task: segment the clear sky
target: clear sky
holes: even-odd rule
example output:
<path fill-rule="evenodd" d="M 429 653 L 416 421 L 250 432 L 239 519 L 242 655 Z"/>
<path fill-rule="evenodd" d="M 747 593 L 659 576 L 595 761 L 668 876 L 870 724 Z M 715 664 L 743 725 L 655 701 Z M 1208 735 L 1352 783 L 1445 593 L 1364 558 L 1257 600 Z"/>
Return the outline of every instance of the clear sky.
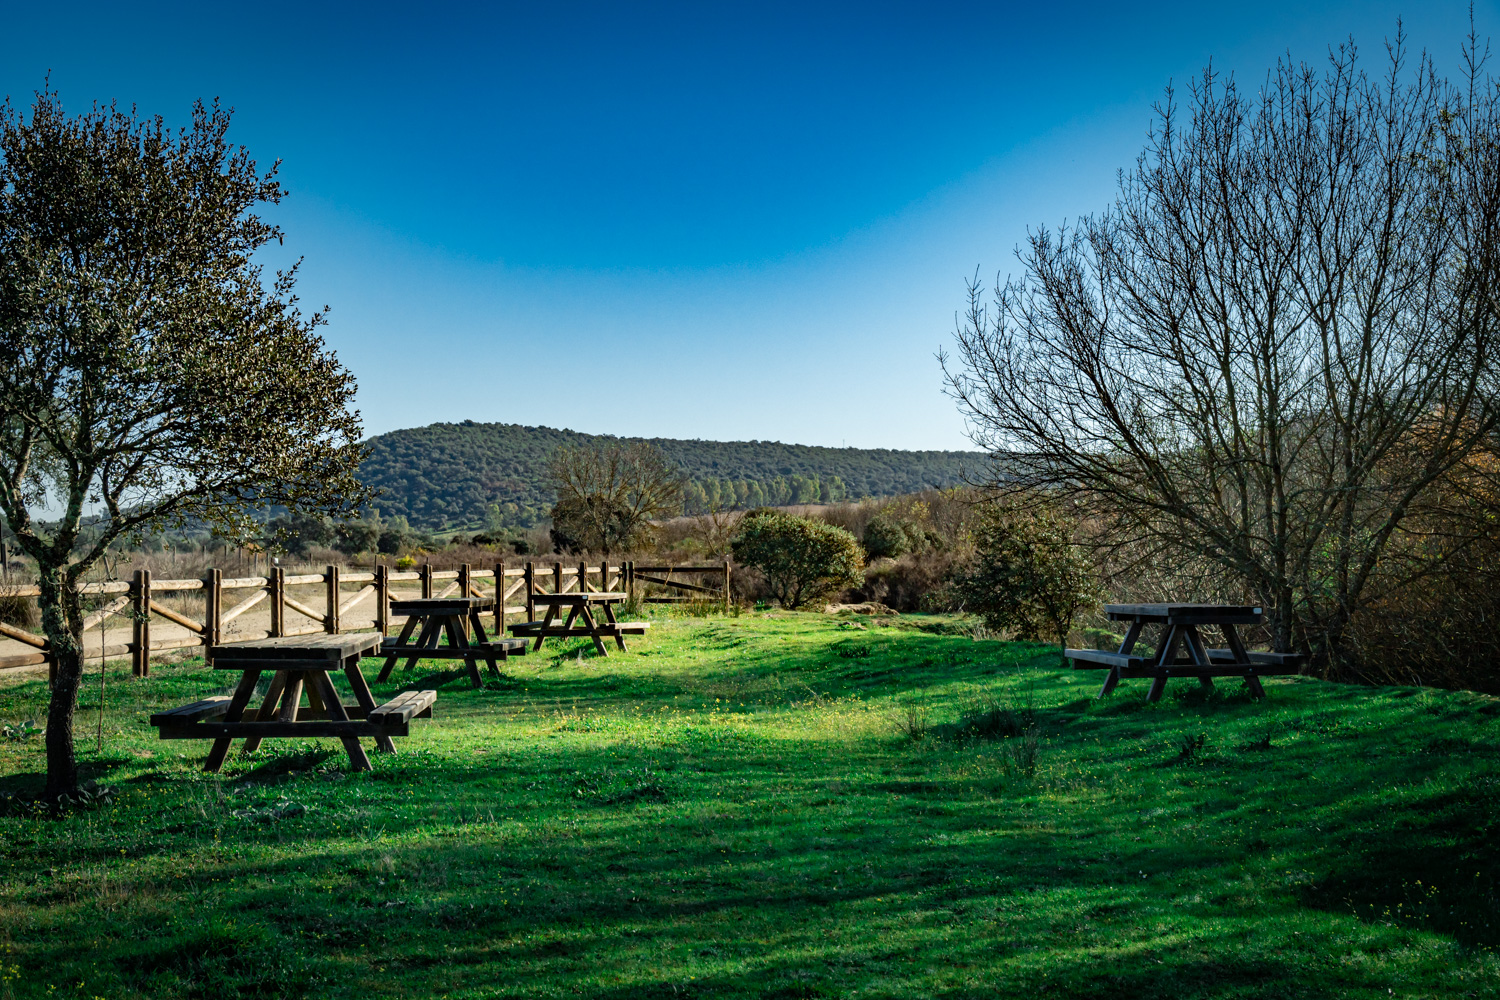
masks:
<path fill-rule="evenodd" d="M 1400 17 L 1413 42 L 1454 72 L 1468 17 L 1465 2 L 1365 3 L 683 4 L 46 4 L 0 0 L 0 93 L 26 104 L 47 75 L 71 109 L 110 99 L 183 123 L 193 98 L 220 99 L 237 110 L 232 136 L 266 164 L 279 157 L 289 196 L 274 215 L 287 231 L 285 258 L 305 256 L 300 293 L 308 306 L 332 306 L 326 337 L 356 374 L 368 432 L 459 419 L 557 425 L 595 433 L 913 448 L 967 448 L 963 425 L 942 390 L 935 352 L 949 340 L 966 276 L 1008 271 L 1028 226 L 1057 224 L 1108 205 L 1120 169 L 1134 162 L 1164 86 L 1183 85 L 1208 62 L 1252 84 L 1282 55 L 1321 61 L 1329 45 L 1353 35 L 1374 70 Z M 1476 5 L 1479 30 L 1500 35 L 1496 2 Z"/>

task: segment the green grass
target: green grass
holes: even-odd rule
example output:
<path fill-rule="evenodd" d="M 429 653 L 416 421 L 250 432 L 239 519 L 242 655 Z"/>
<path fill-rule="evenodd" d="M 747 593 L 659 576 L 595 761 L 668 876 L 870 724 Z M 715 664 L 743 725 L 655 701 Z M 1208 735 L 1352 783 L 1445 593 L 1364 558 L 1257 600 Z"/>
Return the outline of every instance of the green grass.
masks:
<path fill-rule="evenodd" d="M 450 674 L 431 721 L 418 721 L 394 758 L 374 754 L 375 772 L 351 775 L 336 741 L 272 744 L 210 776 L 198 770 L 207 744 L 156 741 L 148 712 L 224 689 L 227 678 L 193 662 L 159 667 L 143 682 L 114 667 L 107 678 L 103 752 L 93 750 L 99 676 L 92 673 L 77 721 L 87 775 L 116 790 L 111 802 L 58 819 L 0 818 L 0 998 L 17 997 L 1000 997 L 1493 997 L 1500 979 L 1495 840 L 1500 812 L 1500 701 L 1464 692 L 1343 687 L 1299 678 L 1268 682 L 1269 700 L 1254 703 L 1231 681 L 1209 695 L 1178 681 L 1160 704 L 1146 704 L 1140 681 L 1096 702 L 1097 675 L 1059 669 L 1055 651 L 915 628 L 867 627 L 815 615 L 749 614 L 665 620 L 629 654 L 599 659 L 573 646 L 509 662 L 508 679 L 476 692 Z M 43 763 L 39 737 L 0 738 L 0 792 L 35 791 Z M 0 721 L 42 718 L 46 684 L 33 678 L 0 688 Z M 421 681 L 398 671 L 377 697 Z M 995 735 L 975 738 L 987 702 Z M 1027 750 L 1026 717 L 1035 718 L 1035 760 Z"/>

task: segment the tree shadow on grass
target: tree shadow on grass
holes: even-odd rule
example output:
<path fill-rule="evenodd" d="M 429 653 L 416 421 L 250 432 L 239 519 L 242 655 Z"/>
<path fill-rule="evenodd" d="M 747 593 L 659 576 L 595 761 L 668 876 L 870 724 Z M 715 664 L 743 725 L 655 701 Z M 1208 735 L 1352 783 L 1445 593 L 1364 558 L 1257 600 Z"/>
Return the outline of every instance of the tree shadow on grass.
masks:
<path fill-rule="evenodd" d="M 1500 783 L 1492 777 L 1406 805 L 1395 817 L 1379 816 L 1333 860 L 1327 872 L 1301 892 L 1303 903 L 1314 908 L 1355 917 L 1368 923 L 1410 927 L 1444 934 L 1467 946 L 1493 949 L 1500 945 L 1500 847 L 1495 839 L 1500 833 Z"/>
<path fill-rule="evenodd" d="M 251 770 L 235 777 L 234 781 L 257 784 L 272 783 L 282 781 L 292 776 L 314 771 L 334 758 L 343 754 L 323 745 L 315 748 L 300 748 L 293 750 L 259 750 L 250 757 L 239 756 L 238 762 L 253 761 L 258 765 Z"/>
<path fill-rule="evenodd" d="M 93 754 L 78 761 L 79 785 L 92 781 L 102 785 L 115 773 L 122 768 L 137 763 L 136 759 L 126 755 L 114 754 L 104 755 Z M 40 794 L 45 786 L 46 776 L 45 771 L 29 771 L 0 776 L 0 795 L 32 798 Z"/>

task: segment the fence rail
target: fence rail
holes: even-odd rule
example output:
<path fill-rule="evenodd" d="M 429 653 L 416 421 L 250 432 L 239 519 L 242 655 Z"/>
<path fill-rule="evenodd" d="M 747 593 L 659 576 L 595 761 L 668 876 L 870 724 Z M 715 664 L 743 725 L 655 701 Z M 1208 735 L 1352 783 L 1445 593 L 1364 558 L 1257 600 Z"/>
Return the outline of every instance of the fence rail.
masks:
<path fill-rule="evenodd" d="M 131 623 L 131 642 L 104 646 L 98 655 L 104 658 L 130 655 L 135 676 L 149 676 L 151 653 L 195 647 L 207 648 L 224 642 L 225 626 L 262 603 L 269 603 L 269 637 L 291 636 L 372 628 L 386 635 L 391 630 L 390 601 L 414 598 L 441 598 L 455 594 L 497 598 L 493 612 L 495 633 L 504 635 L 507 615 L 525 614 L 528 621 L 536 619 L 536 594 L 622 590 L 645 602 L 663 603 L 713 599 L 730 608 L 731 564 L 638 566 L 632 562 L 565 565 L 560 561 L 509 566 L 503 559 L 489 568 L 476 569 L 466 563 L 456 570 L 433 570 L 428 564 L 411 571 L 393 571 L 382 564 L 369 572 L 349 572 L 331 565 L 321 574 L 287 574 L 278 567 L 265 577 L 225 577 L 215 568 L 202 578 L 156 580 L 149 570 L 136 570 L 132 579 L 89 582 L 80 588 L 85 595 L 121 595 L 85 617 L 85 631 L 101 625 L 111 616 L 128 616 Z M 0 622 L 0 635 L 34 648 L 32 652 L 0 656 L 0 669 L 47 664 L 56 670 L 46 639 L 11 625 Z M 158 596 L 202 591 L 204 603 L 201 621 L 159 602 Z M 152 639 L 153 616 L 170 622 L 192 633 L 189 637 Z M 310 604 L 288 594 L 287 588 L 321 585 L 324 593 Z M 345 615 L 373 598 L 374 617 L 345 625 Z M 39 586 L 7 587 L 8 595 L 39 598 Z M 287 610 L 315 625 L 288 627 Z M 225 610 L 225 592 L 246 591 L 238 600 Z M 391 585 L 417 583 L 416 590 L 396 589 Z M 343 586 L 363 583 L 358 592 L 346 593 Z M 666 589 L 667 595 L 646 592 L 652 588 Z"/>

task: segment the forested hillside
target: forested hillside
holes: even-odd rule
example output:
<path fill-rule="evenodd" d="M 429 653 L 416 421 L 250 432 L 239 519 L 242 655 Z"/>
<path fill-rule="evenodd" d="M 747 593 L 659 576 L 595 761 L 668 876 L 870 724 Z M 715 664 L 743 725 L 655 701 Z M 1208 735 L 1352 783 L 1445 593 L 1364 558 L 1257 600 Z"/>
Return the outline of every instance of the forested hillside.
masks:
<path fill-rule="evenodd" d="M 413 527 L 434 530 L 459 527 L 470 529 L 497 522 L 524 528 L 543 518 L 555 499 L 545 477 L 548 458 L 559 445 L 598 440 L 596 436 L 552 428 L 464 421 L 460 424 L 444 423 L 386 433 L 368 440 L 369 455 L 361 467 L 361 479 L 385 492 L 375 504 L 383 516 L 405 516 Z M 813 447 L 760 441 L 738 442 L 649 439 L 679 465 L 690 480 L 688 511 L 714 503 L 734 507 L 893 495 L 959 483 L 965 473 L 981 472 L 985 459 L 981 453 Z"/>

